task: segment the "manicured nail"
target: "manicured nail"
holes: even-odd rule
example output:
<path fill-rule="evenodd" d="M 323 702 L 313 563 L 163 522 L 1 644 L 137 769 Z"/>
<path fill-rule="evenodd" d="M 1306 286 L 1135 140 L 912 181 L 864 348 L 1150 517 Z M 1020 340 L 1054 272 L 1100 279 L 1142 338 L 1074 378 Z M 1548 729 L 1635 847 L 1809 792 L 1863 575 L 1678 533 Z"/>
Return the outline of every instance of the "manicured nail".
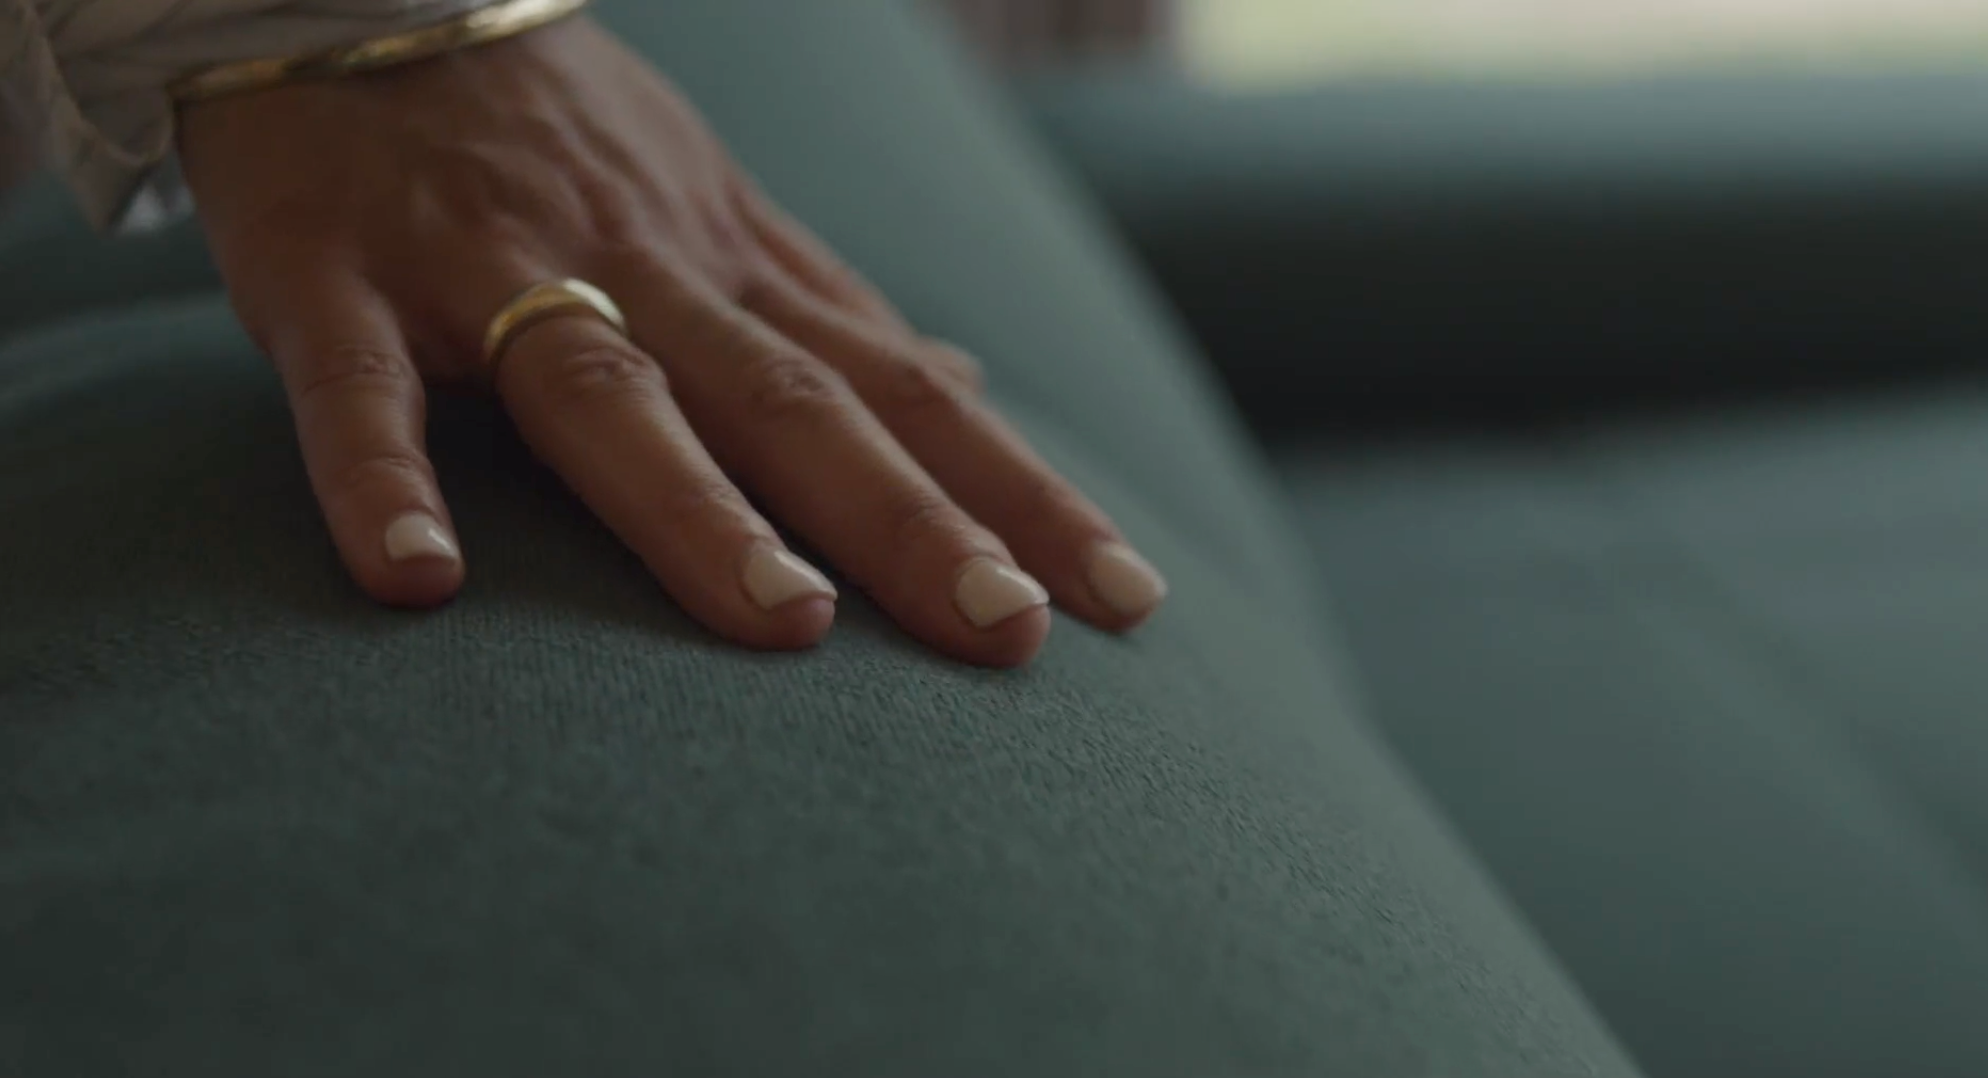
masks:
<path fill-rule="evenodd" d="M 384 549 L 390 561 L 398 563 L 427 558 L 434 558 L 452 561 L 459 559 L 459 551 L 455 542 L 437 520 L 425 513 L 411 512 L 396 518 L 384 531 Z"/>
<path fill-rule="evenodd" d="M 957 608 L 976 628 L 991 628 L 1029 610 L 1045 606 L 1049 603 L 1049 594 L 1035 579 L 1016 568 L 991 558 L 982 557 L 970 561 L 958 578 L 955 597 Z"/>
<path fill-rule="evenodd" d="M 837 591 L 823 574 L 796 555 L 774 546 L 760 544 L 748 555 L 743 574 L 743 585 L 748 595 L 757 606 L 770 611 L 805 598 L 836 599 Z"/>
<path fill-rule="evenodd" d="M 1169 593 L 1169 587 L 1163 576 L 1148 562 L 1131 548 L 1120 542 L 1100 543 L 1091 553 L 1087 568 L 1087 576 L 1091 589 L 1100 602 L 1122 617 L 1134 618 L 1147 616 L 1159 607 Z"/>

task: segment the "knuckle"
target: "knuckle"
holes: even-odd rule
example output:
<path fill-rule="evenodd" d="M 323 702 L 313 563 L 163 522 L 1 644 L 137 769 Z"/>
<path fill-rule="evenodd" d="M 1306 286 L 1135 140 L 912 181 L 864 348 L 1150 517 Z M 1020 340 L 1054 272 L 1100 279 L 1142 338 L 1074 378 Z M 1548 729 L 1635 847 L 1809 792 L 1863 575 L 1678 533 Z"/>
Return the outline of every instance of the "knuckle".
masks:
<path fill-rule="evenodd" d="M 760 248 L 746 224 L 724 202 L 715 202 L 703 206 L 698 216 L 701 231 L 713 248 L 736 260 L 743 260 L 760 254 Z"/>
<path fill-rule="evenodd" d="M 626 397 L 658 391 L 662 386 L 662 372 L 649 358 L 625 346 L 599 345 L 547 356 L 539 365 L 536 379 L 542 391 L 549 397 L 564 403 L 579 403 L 606 398 Z"/>
<path fill-rule="evenodd" d="M 326 199 L 314 190 L 302 193 L 287 193 L 270 199 L 234 216 L 216 212 L 202 219 L 215 235 L 211 247 L 217 252 L 234 252 L 247 258 L 256 268 L 292 265 L 295 251 L 327 252 L 346 249 L 353 231 L 345 208 L 336 200 Z M 259 275 L 251 280 L 266 280 L 268 275 Z"/>
<path fill-rule="evenodd" d="M 296 389 L 298 401 L 306 404 L 330 397 L 357 394 L 390 394 L 404 391 L 411 382 L 409 368 L 403 358 L 385 349 L 366 345 L 339 345 L 320 351 L 306 362 Z"/>
<path fill-rule="evenodd" d="M 747 310 L 762 310 L 782 300 L 785 282 L 779 270 L 762 254 L 753 249 L 730 260 L 720 285 L 735 304 Z"/>
<path fill-rule="evenodd" d="M 1062 478 L 1052 473 L 1040 472 L 1029 476 L 1022 485 L 1018 500 L 1022 517 L 1028 519 L 1065 526 L 1079 526 L 1091 531 L 1102 531 L 1106 526 L 1101 514 L 1081 495 Z"/>
<path fill-rule="evenodd" d="M 783 353 L 766 356 L 746 369 L 745 404 L 751 413 L 763 419 L 775 422 L 817 418 L 834 411 L 842 404 L 845 389 L 836 374 L 805 356 Z"/>
<path fill-rule="evenodd" d="M 684 290 L 673 241 L 641 225 L 632 223 L 625 228 L 604 228 L 593 248 L 590 260 L 602 279 L 641 282 L 644 291 L 664 294 L 675 300 Z"/>
<path fill-rule="evenodd" d="M 708 481 L 670 488 L 657 495 L 655 510 L 666 528 L 673 532 L 725 530 L 748 513 L 741 495 L 726 481 L 715 478 Z"/>
<path fill-rule="evenodd" d="M 551 163 L 563 159 L 556 151 L 558 138 L 543 119 L 526 115 L 514 118 L 515 127 L 505 145 L 458 141 L 429 147 L 417 173 L 429 180 L 419 191 L 428 195 L 426 201 L 437 218 L 490 228 L 514 221 L 533 228 L 578 224 L 586 219 L 588 205 L 579 187 Z M 539 145 L 552 152 L 539 155 L 520 155 L 506 148 L 517 145 Z"/>
<path fill-rule="evenodd" d="M 645 216 L 625 192 L 625 182 L 617 175 L 591 174 L 570 179 L 577 210 L 585 215 L 590 234 L 602 247 L 634 248 L 649 239 L 651 231 Z"/>
<path fill-rule="evenodd" d="M 915 356 L 908 356 L 893 361 L 883 377 L 878 404 L 881 409 L 905 416 L 925 416 L 950 419 L 960 417 L 970 406 L 959 385 L 949 377 L 945 367 Z"/>
<path fill-rule="evenodd" d="M 340 496 L 356 499 L 371 496 L 394 500 L 405 500 L 406 492 L 425 489 L 432 481 L 431 473 L 426 461 L 411 452 L 390 452 L 367 457 L 341 467 L 330 478 L 329 487 Z"/>
<path fill-rule="evenodd" d="M 926 494 L 908 498 L 892 513 L 891 530 L 892 537 L 901 549 L 929 544 L 964 545 L 969 537 L 970 529 L 963 514 L 942 495 Z"/>
<path fill-rule="evenodd" d="M 1023 446 L 1020 456 L 1013 460 L 1012 477 L 1003 483 L 997 511 L 1003 519 L 1027 522 L 1026 526 L 1058 534 L 1080 534 L 1103 538 L 1114 531 L 1110 519 L 1077 487 Z"/>
<path fill-rule="evenodd" d="M 985 389 L 985 372 L 981 363 L 971 355 L 956 346 L 944 341 L 927 338 L 921 342 L 923 347 L 937 365 L 958 383 L 974 394 Z"/>
<path fill-rule="evenodd" d="M 541 249 L 543 236 L 551 219 L 546 215 L 527 212 L 494 211 L 482 215 L 459 233 L 445 235 L 436 245 L 471 246 L 484 252 L 503 252 L 512 257 Z"/>
<path fill-rule="evenodd" d="M 801 244 L 814 261 L 819 275 L 832 288 L 845 294 L 856 295 L 866 294 L 870 291 L 868 283 L 862 278 L 832 250 L 821 244 L 803 239 Z"/>

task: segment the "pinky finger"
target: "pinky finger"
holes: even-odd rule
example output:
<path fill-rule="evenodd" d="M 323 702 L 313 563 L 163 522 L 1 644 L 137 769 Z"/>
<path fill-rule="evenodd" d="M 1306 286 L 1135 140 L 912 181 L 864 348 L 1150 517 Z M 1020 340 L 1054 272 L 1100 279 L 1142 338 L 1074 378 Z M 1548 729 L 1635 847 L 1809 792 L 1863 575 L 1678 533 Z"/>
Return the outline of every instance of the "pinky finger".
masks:
<path fill-rule="evenodd" d="M 734 205 L 754 240 L 781 270 L 820 300 L 894 329 L 909 330 L 908 324 L 887 299 L 800 222 L 791 217 L 744 176 L 736 179 Z"/>
<path fill-rule="evenodd" d="M 362 282 L 350 279 L 310 282 L 285 297 L 274 313 L 253 326 L 268 344 L 289 397 L 307 470 L 333 539 L 352 578 L 375 600 L 396 607 L 431 607 L 447 601 L 459 590 L 465 573 L 458 543 L 424 447 L 425 397 L 419 373 L 409 357 L 397 321 L 384 299 Z"/>
<path fill-rule="evenodd" d="M 783 211 L 745 177 L 738 178 L 735 189 L 736 210 L 761 249 L 784 276 L 821 301 L 863 319 L 884 330 L 911 340 L 926 362 L 936 372 L 961 391 L 977 396 L 985 390 L 984 372 L 977 360 L 948 342 L 920 337 L 885 297 L 803 225 Z"/>

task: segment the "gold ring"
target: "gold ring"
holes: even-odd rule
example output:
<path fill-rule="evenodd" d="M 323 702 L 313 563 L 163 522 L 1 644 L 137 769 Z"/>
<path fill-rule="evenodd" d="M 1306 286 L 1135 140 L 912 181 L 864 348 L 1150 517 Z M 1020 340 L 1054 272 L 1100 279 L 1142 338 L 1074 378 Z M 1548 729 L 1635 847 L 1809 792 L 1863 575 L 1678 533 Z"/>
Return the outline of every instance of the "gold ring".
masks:
<path fill-rule="evenodd" d="M 599 317 L 625 337 L 628 332 L 627 322 L 621 310 L 605 292 L 584 281 L 571 278 L 544 282 L 529 288 L 504 305 L 490 321 L 484 339 L 483 352 L 484 363 L 493 373 L 503 354 L 523 331 L 545 320 L 572 312 L 587 312 Z"/>

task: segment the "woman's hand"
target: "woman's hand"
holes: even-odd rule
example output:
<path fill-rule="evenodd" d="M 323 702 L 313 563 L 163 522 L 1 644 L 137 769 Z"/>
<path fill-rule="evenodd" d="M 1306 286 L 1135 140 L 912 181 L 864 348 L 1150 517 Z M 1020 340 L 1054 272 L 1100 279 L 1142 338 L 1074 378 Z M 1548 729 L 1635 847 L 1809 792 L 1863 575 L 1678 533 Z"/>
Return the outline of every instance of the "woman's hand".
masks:
<path fill-rule="evenodd" d="M 964 661 L 1005 666 L 1030 659 L 1049 630 L 1048 597 L 1088 623 L 1121 631 L 1150 615 L 1166 588 L 1098 509 L 1047 467 L 979 398 L 975 363 L 951 348 L 915 334 L 881 297 L 756 191 L 690 106 L 668 83 L 589 20 L 574 19 L 518 38 L 372 76 L 287 87 L 189 106 L 181 115 L 180 152 L 214 251 L 242 321 L 275 362 L 288 390 L 312 483 L 344 562 L 366 592 L 389 605 L 428 606 L 448 600 L 464 578 L 454 531 L 423 447 L 424 382 L 491 382 L 526 441 L 646 564 L 683 608 L 722 636 L 755 648 L 804 648 L 830 628 L 834 590 L 786 547 L 738 486 L 806 540 L 920 640 Z M 481 365 L 481 341 L 492 316 L 529 286 L 571 276 L 597 284 L 627 312 L 629 336 L 584 313 L 550 319 L 522 331 L 492 373 Z"/>

